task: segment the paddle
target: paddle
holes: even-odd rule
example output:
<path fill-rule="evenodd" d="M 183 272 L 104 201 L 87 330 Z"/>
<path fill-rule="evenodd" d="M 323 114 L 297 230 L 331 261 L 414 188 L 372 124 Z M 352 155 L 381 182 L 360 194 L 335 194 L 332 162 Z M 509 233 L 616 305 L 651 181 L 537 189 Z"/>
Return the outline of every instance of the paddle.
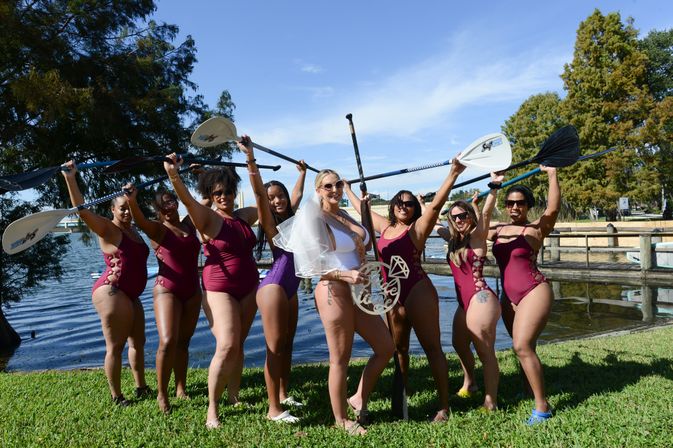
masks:
<path fill-rule="evenodd" d="M 132 156 L 121 160 L 116 163 L 109 166 L 102 172 L 107 173 L 114 173 L 123 172 L 142 164 L 153 162 L 162 162 L 168 159 L 164 156 L 148 156 L 144 157 L 140 156 Z M 200 159 L 188 154 L 179 155 L 189 163 L 194 163 L 202 165 L 221 166 L 246 167 L 247 163 L 241 163 L 226 161 L 221 161 L 213 159 Z M 271 169 L 275 171 L 280 170 L 280 165 L 257 165 L 258 168 L 265 169 Z"/>
<path fill-rule="evenodd" d="M 499 171 L 509 166 L 511 162 L 511 146 L 508 140 L 503 134 L 497 133 L 493 133 L 481 137 L 474 141 L 461 152 L 458 158 L 463 165 L 485 169 L 488 171 Z M 368 176 L 364 177 L 361 181 L 365 181 L 403 174 L 452 164 L 453 159 L 445 161 L 411 168 L 406 168 Z M 347 182 L 355 182 L 359 179 L 354 179 Z"/>
<path fill-rule="evenodd" d="M 394 362 L 394 369 L 393 388 L 391 398 L 391 407 L 394 416 L 406 420 L 408 419 L 407 411 L 405 385 L 397 353 L 396 351 L 393 356 Z M 361 203 L 361 211 L 362 223 L 365 228 L 369 232 L 373 247 L 375 258 L 378 262 L 382 259 L 378 250 L 369 202 L 363 200 Z M 345 116 L 349 123 L 349 127 L 352 139 L 360 181 L 360 189 L 363 198 L 367 195 L 367 188 L 361 162 L 360 154 L 351 114 L 350 113 Z M 386 313 L 388 327 L 392 335 L 392 329 L 389 315 Z"/>
<path fill-rule="evenodd" d="M 538 167 L 509 180 L 503 183 L 501 187 L 506 187 L 541 172 L 540 168 Z M 613 147 L 605 150 L 590 154 L 582 156 L 577 159 L 577 162 L 598 157 L 610 152 L 614 151 L 617 147 Z M 482 198 L 486 196 L 490 191 L 484 191 L 479 194 L 477 198 Z"/>
<path fill-rule="evenodd" d="M 110 200 L 114 198 L 125 194 L 125 190 L 120 190 L 89 202 L 69 209 L 58 209 L 41 212 L 29 215 L 15 221 L 8 225 L 3 234 L 2 239 L 2 245 L 3 249 L 6 253 L 11 255 L 27 249 L 38 242 L 54 229 L 57 224 L 64 218 L 69 215 L 90 207 Z M 161 177 L 146 181 L 136 186 L 137 190 L 160 182 L 167 179 L 169 176 L 161 176 Z M 188 171 L 191 168 L 186 168 L 179 171 L 182 172 Z"/>
<path fill-rule="evenodd" d="M 577 161 L 580 155 L 579 148 L 579 138 L 576 129 L 571 125 L 566 125 L 553 133 L 543 144 L 540 150 L 534 157 L 514 164 L 501 171 L 506 171 L 524 166 L 531 163 L 537 163 L 548 166 L 557 167 L 563 167 L 571 165 Z M 490 174 L 486 174 L 454 185 L 454 189 L 488 178 Z"/>
<path fill-rule="evenodd" d="M 237 141 L 239 139 L 235 125 L 228 118 L 217 116 L 207 120 L 198 127 L 191 136 L 191 142 L 194 146 L 201 147 L 210 147 L 220 145 L 232 141 Z M 256 143 L 252 142 L 253 147 L 287 161 L 297 164 L 299 164 L 299 161 L 278 152 L 262 146 Z M 306 168 L 317 173 L 319 170 L 307 164 Z"/>
<path fill-rule="evenodd" d="M 9 191 L 18 191 L 33 188 L 46 182 L 59 170 L 64 169 L 64 165 L 59 165 L 50 167 L 32 170 L 27 172 L 4 176 L 0 177 L 0 194 Z M 105 161 L 101 162 L 95 162 L 82 164 L 78 167 L 83 169 L 99 167 L 112 165 L 118 161 Z"/>

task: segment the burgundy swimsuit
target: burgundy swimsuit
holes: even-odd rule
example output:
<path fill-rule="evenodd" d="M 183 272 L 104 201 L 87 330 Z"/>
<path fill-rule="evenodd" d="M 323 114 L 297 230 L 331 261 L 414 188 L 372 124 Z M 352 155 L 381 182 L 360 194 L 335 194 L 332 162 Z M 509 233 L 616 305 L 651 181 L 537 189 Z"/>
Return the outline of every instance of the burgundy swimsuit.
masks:
<path fill-rule="evenodd" d="M 494 242 L 492 250 L 500 269 L 502 282 L 504 291 L 509 301 L 516 305 L 531 291 L 540 284 L 548 282 L 545 277 L 538 269 L 536 261 L 537 255 L 525 238 L 524 234 L 526 226 L 523 227 L 521 232 L 517 237 L 510 241 L 505 243 L 496 241 L 500 232 L 504 226 L 497 231 L 495 244 Z"/>
<path fill-rule="evenodd" d="M 160 285 L 164 287 L 181 300 L 186 301 L 195 295 L 199 289 L 198 258 L 200 250 L 200 243 L 193 229 L 187 236 L 179 236 L 166 227 L 161 243 L 156 247 L 155 252 L 159 265 L 159 269 L 155 285 Z"/>
<path fill-rule="evenodd" d="M 469 307 L 471 301 L 475 294 L 481 291 L 490 291 L 495 297 L 496 295 L 487 284 L 483 276 L 483 268 L 486 256 L 477 256 L 472 248 L 468 246 L 466 250 L 466 259 L 462 261 L 460 266 L 455 265 L 447 253 L 447 260 L 450 266 L 454 280 L 459 305 L 466 311 Z"/>
<path fill-rule="evenodd" d="M 104 259 L 107 267 L 105 271 L 95 283 L 93 287 L 92 294 L 98 288 L 102 286 L 107 285 L 117 288 L 123 292 L 132 300 L 139 298 L 146 286 L 147 280 L 147 259 L 149 255 L 149 247 L 143 242 L 137 242 L 132 239 L 122 232 L 122 239 L 116 251 L 112 254 L 108 254 L 104 253 Z"/>
<path fill-rule="evenodd" d="M 400 288 L 399 303 L 403 305 L 414 286 L 421 280 L 428 278 L 421 265 L 420 257 L 421 253 L 414 244 L 409 234 L 410 226 L 398 237 L 391 239 L 385 239 L 385 231 L 390 227 L 386 227 L 382 232 L 377 244 L 382 260 L 385 264 L 390 265 L 391 257 L 395 255 L 401 256 L 406 263 L 409 270 L 409 276 L 405 279 L 400 279 Z M 384 281 L 388 280 L 386 269 L 383 270 Z"/>

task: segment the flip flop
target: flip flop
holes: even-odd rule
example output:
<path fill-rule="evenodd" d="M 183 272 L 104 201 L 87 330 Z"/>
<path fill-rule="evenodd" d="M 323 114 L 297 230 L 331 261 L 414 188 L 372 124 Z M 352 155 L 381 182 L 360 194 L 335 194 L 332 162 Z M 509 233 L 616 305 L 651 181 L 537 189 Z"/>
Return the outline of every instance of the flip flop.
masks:
<path fill-rule="evenodd" d="M 531 415 L 527 421 L 527 425 L 531 426 L 534 425 L 545 422 L 553 416 L 552 409 L 550 408 L 549 412 L 540 412 L 533 408 Z"/>
<path fill-rule="evenodd" d="M 300 419 L 297 417 L 293 416 L 288 412 L 290 411 L 285 411 L 280 414 L 274 417 L 266 417 L 270 420 L 275 422 L 290 423 L 298 423 Z"/>
<path fill-rule="evenodd" d="M 281 401 L 281 404 L 284 405 L 300 408 L 304 406 L 304 404 L 295 400 L 292 396 L 288 396 L 287 398 Z"/>
<path fill-rule="evenodd" d="M 353 436 L 362 436 L 366 434 L 366 430 L 360 423 L 356 421 L 352 421 L 350 426 L 347 427 L 345 423 L 336 425 L 334 426 L 345 431 L 348 435 Z"/>
<path fill-rule="evenodd" d="M 472 389 L 472 390 L 468 388 L 460 388 L 458 392 L 455 395 L 460 398 L 467 399 L 471 398 L 477 394 L 478 394 L 479 390 L 480 389 Z"/>

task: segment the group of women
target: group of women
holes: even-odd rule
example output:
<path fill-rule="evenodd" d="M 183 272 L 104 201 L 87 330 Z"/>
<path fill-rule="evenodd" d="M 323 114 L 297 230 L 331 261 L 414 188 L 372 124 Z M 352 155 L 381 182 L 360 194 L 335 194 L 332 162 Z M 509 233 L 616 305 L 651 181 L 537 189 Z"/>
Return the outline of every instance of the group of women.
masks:
<path fill-rule="evenodd" d="M 340 207 L 344 191 L 358 213 L 367 198 L 358 198 L 335 170 L 321 170 L 315 178 L 315 194 L 300 207 L 307 166 L 298 164 L 299 176 L 291 197 L 283 184 L 274 181 L 263 183 L 250 139 L 245 135 L 237 145 L 247 158 L 248 173 L 257 206 L 235 209 L 234 202 L 241 178 L 230 168 L 202 171 L 197 182 L 201 200 L 194 198 L 181 179 L 182 160 L 172 153 L 163 164 L 175 192 L 159 191 L 152 202 L 157 220 L 145 217 L 137 201 L 137 191 L 130 183 L 125 187 L 126 195 L 111 201 L 112 221 L 83 208 L 79 213 L 83 221 L 97 234 L 107 268 L 93 288 L 92 300 L 100 319 L 106 344 L 105 371 L 113 401 L 122 407 L 131 403 L 121 393 L 122 350 L 128 341 L 128 357 L 139 398 L 152 393 L 144 378 L 144 312 L 139 297 L 146 286 L 149 249 L 132 225 L 132 221 L 148 236 L 160 266 L 153 292 L 159 344 L 156 355 L 158 407 L 164 412 L 170 412 L 168 385 L 173 372 L 177 398 L 187 398 L 186 383 L 189 345 L 202 307 L 217 344 L 208 371 L 208 395 L 207 428 L 217 428 L 221 425 L 218 405 L 226 386 L 230 403 L 237 405 L 243 361 L 243 344 L 258 308 L 261 315 L 267 350 L 264 372 L 269 403 L 267 419 L 291 424 L 299 420 L 287 409 L 303 405 L 288 394 L 293 339 L 297 326 L 299 277 L 320 277 L 315 292 L 315 304 L 324 327 L 329 353 L 328 391 L 336 426 L 352 434 L 364 434 L 369 419 L 367 403 L 378 379 L 394 353 L 409 393 L 409 337 L 412 328 L 426 353 L 438 393 L 438 410 L 431 420 L 439 422 L 448 420 L 449 398 L 448 369 L 440 338 L 438 293 L 421 265 L 420 256 L 455 182 L 464 167 L 456 160 L 430 205 L 422 204 L 410 191 L 402 190 L 391 199 L 387 218 L 372 212 L 373 228 L 381 235 L 376 243 L 385 264 L 394 256 L 403 258 L 410 272 L 401 282 L 399 300 L 385 319 L 364 312 L 354 304 L 350 286 L 367 283 L 360 269 L 374 237 Z M 535 202 L 530 190 L 519 185 L 507 191 L 505 202 L 510 221 L 490 228 L 490 217 L 504 176 L 492 172 L 489 194 L 481 212 L 475 202 L 454 201 L 449 210 L 449 226 L 437 230 L 448 242 L 448 260 L 454 277 L 459 304 L 453 323 L 453 344 L 463 366 L 464 380 L 456 395 L 467 398 L 477 392 L 471 343 L 482 361 L 485 385 L 483 410 L 496 410 L 499 371 L 494 349 L 496 323 L 501 313 L 536 404 L 528 423 L 543 421 L 553 415 L 545 396 L 541 362 L 535 352 L 536 340 L 546 323 L 553 298 L 551 289 L 534 262 L 543 240 L 552 230 L 561 201 L 555 168 L 541 167 L 549 176 L 549 195 L 546 209 L 538 220 L 528 223 L 528 212 Z M 355 332 L 373 348 L 354 394 L 348 396 L 346 378 Z M 492 251 L 500 268 L 504 292 L 500 303 L 482 275 L 489 240 L 494 242 Z M 76 181 L 76 165 L 70 161 L 64 175 L 73 206 L 84 203 Z M 260 283 L 254 253 L 260 254 L 267 243 L 275 260 L 267 276 Z M 205 259 L 201 280 L 198 271 L 198 257 L 202 246 Z M 178 213 L 178 199 L 189 213 L 181 222 Z M 250 228 L 258 221 L 258 235 Z M 357 418 L 349 418 L 349 408 Z"/>

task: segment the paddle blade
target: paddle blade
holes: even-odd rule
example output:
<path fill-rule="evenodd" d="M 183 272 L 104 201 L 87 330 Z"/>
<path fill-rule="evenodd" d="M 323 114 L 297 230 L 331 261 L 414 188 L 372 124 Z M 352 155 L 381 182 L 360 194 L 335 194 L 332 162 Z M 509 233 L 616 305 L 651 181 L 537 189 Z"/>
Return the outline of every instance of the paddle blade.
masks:
<path fill-rule="evenodd" d="M 544 142 L 540 151 L 534 160 L 542 165 L 556 167 L 565 167 L 574 164 L 580 156 L 579 139 L 577 131 L 575 127 L 571 125 L 567 125 L 557 130 Z"/>
<path fill-rule="evenodd" d="M 211 147 L 220 145 L 238 139 L 235 125 L 228 118 L 216 116 L 209 119 L 199 125 L 192 135 L 190 140 L 192 144 L 197 147 Z"/>
<path fill-rule="evenodd" d="M 72 209 L 58 209 L 41 212 L 26 216 L 9 224 L 5 230 L 2 237 L 2 246 L 4 251 L 8 254 L 14 254 L 27 249 L 38 242 L 54 229 L 57 224 L 65 217 L 74 212 Z"/>
<path fill-rule="evenodd" d="M 139 165 L 146 163 L 155 159 L 154 157 L 130 156 L 115 163 L 105 168 L 102 172 L 107 174 L 112 173 L 124 172 Z"/>
<path fill-rule="evenodd" d="M 24 173 L 5 176 L 2 177 L 1 187 L 6 190 L 15 191 L 23 190 L 33 188 L 46 182 L 60 169 L 60 166 L 51 167 L 43 168 Z"/>
<path fill-rule="evenodd" d="M 511 163 L 511 146 L 506 136 L 500 133 L 492 133 L 479 138 L 466 147 L 458 156 L 458 160 L 464 165 L 479 168 L 488 171 L 499 171 L 508 167 Z"/>

